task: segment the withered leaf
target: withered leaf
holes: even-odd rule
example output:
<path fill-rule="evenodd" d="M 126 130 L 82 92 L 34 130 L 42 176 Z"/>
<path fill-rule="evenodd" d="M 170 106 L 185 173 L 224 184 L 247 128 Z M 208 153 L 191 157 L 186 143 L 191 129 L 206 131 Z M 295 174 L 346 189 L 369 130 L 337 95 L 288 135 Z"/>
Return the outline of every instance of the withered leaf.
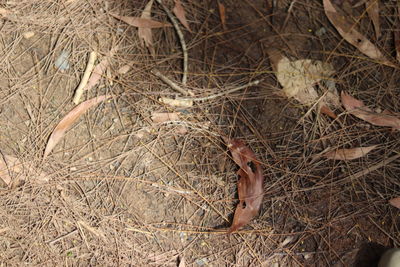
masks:
<path fill-rule="evenodd" d="M 185 11 L 180 0 L 175 0 L 175 5 L 173 9 L 173 11 L 175 15 L 183 26 L 189 31 L 191 31 L 189 24 L 186 18 Z"/>
<path fill-rule="evenodd" d="M 237 174 L 239 175 L 238 188 L 239 203 L 236 208 L 232 224 L 227 233 L 232 233 L 250 222 L 251 219 L 258 214 L 262 203 L 264 193 L 263 188 L 264 178 L 262 174 L 262 170 L 258 160 L 257 160 L 253 151 L 247 147 L 243 141 L 238 139 L 234 139 L 224 138 L 225 141 L 232 155 L 234 161 L 240 168 Z"/>
<path fill-rule="evenodd" d="M 324 9 L 326 15 L 330 21 L 337 30 L 342 37 L 348 42 L 354 46 L 361 52 L 373 59 L 378 61 L 381 63 L 391 67 L 395 67 L 395 65 L 386 58 L 379 49 L 362 34 L 355 29 L 355 25 L 352 25 L 343 15 L 339 14 L 331 2 L 331 0 L 323 0 Z"/>
<path fill-rule="evenodd" d="M 73 109 L 61 120 L 53 131 L 50 137 L 46 146 L 43 158 L 45 159 L 52 150 L 56 145 L 62 138 L 68 129 L 70 129 L 74 122 L 83 114 L 90 108 L 111 97 L 112 96 L 108 96 L 103 95 L 88 100 L 78 105 Z"/>
<path fill-rule="evenodd" d="M 390 204 L 395 207 L 399 209 L 400 209 L 400 197 L 395 197 L 397 198 L 394 198 L 390 200 L 389 201 Z"/>
<path fill-rule="evenodd" d="M 152 32 L 151 28 L 141 27 L 139 27 L 138 30 L 138 34 L 139 38 L 143 46 L 143 41 L 149 49 L 153 52 L 153 43 Z M 151 19 L 151 9 L 153 4 L 153 0 L 150 0 L 145 7 L 142 13 L 141 18 L 144 19 Z"/>
<path fill-rule="evenodd" d="M 371 109 L 365 106 L 362 101 L 356 99 L 343 91 L 341 93 L 341 100 L 342 104 L 349 113 L 357 117 L 374 125 L 379 126 L 384 126 L 391 127 L 395 129 L 400 129 L 400 118 L 390 114 L 386 113 L 376 113 Z"/>
<path fill-rule="evenodd" d="M 110 12 L 109 14 L 114 17 L 132 26 L 140 28 L 140 27 L 145 28 L 154 28 L 169 27 L 173 26 L 169 23 L 166 23 L 153 20 L 145 18 L 139 17 L 123 16 Z"/>
<path fill-rule="evenodd" d="M 326 157 L 327 159 L 342 160 L 351 160 L 359 158 L 364 156 L 377 147 L 377 145 L 373 145 L 373 146 L 364 147 L 360 147 L 348 149 L 336 149 L 329 151 L 322 156 Z"/>
<path fill-rule="evenodd" d="M 374 26 L 375 30 L 376 39 L 378 39 L 381 35 L 380 23 L 379 10 L 379 0 L 369 0 L 366 2 L 366 6 L 367 12 Z"/>

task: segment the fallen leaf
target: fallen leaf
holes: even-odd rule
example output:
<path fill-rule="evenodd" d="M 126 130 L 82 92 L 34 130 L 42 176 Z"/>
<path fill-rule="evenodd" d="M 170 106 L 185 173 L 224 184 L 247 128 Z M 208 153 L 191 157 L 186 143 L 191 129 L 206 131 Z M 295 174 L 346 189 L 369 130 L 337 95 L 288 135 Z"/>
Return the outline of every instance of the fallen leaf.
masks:
<path fill-rule="evenodd" d="M 186 108 L 191 107 L 193 106 L 193 102 L 192 100 L 182 99 L 173 99 L 165 97 L 161 97 L 160 99 L 159 97 L 159 101 L 165 104 L 176 107 L 184 107 Z"/>
<path fill-rule="evenodd" d="M 35 181 L 41 183 L 48 182 L 49 179 L 47 174 L 33 167 L 30 162 L 21 162 L 18 158 L 8 155 L 0 154 L 0 178 L 7 186 L 11 186 L 16 185 L 20 182 L 28 179 L 28 176 L 31 181 Z"/>
<path fill-rule="evenodd" d="M 261 206 L 264 193 L 263 188 L 264 179 L 259 161 L 257 160 L 253 151 L 248 148 L 242 140 L 223 138 L 231 152 L 234 161 L 240 168 L 237 174 L 239 175 L 238 188 L 239 203 L 236 208 L 232 225 L 227 232 L 230 233 L 236 231 L 243 226 L 249 223 L 252 218 L 258 214 Z"/>
<path fill-rule="evenodd" d="M 56 145 L 62 138 L 67 130 L 71 127 L 76 120 L 90 108 L 111 97 L 112 96 L 108 96 L 103 95 L 88 100 L 78 105 L 73 109 L 61 120 L 53 131 L 50 137 L 46 146 L 43 158 L 45 159 L 52 150 Z"/>
<path fill-rule="evenodd" d="M 151 28 L 139 27 L 138 30 L 138 35 L 140 40 L 143 46 L 143 40 L 145 44 L 149 49 L 153 55 L 154 50 L 153 45 L 152 31 Z M 144 19 L 151 19 L 151 9 L 153 4 L 153 0 L 150 0 L 145 7 L 141 15 L 141 18 Z"/>
<path fill-rule="evenodd" d="M 377 40 L 381 35 L 380 25 L 379 8 L 379 0 L 368 0 L 366 3 L 366 8 L 368 15 L 372 21 L 373 25 L 374 25 L 376 38 Z"/>
<path fill-rule="evenodd" d="M 180 0 L 175 0 L 175 5 L 173 9 L 173 12 L 180 22 L 187 30 L 191 32 L 191 30 L 188 22 L 186 18 L 185 11 L 182 5 Z"/>
<path fill-rule="evenodd" d="M 227 30 L 226 23 L 226 10 L 224 5 L 218 1 L 218 5 L 220 17 L 221 23 L 224 30 Z"/>
<path fill-rule="evenodd" d="M 108 54 L 100 63 L 95 66 L 91 75 L 86 85 L 83 89 L 84 90 L 89 90 L 95 86 L 100 81 L 103 76 L 103 74 L 108 66 L 110 58 L 112 58 L 117 50 L 118 50 L 118 46 L 114 47 L 113 47 Z"/>
<path fill-rule="evenodd" d="M 395 65 L 387 59 L 375 45 L 371 42 L 363 35 L 355 29 L 355 25 L 352 25 L 345 17 L 338 13 L 334 6 L 332 4 L 330 0 L 323 0 L 324 9 L 326 15 L 330 21 L 337 30 L 342 37 L 348 42 L 354 46 L 361 52 L 373 59 L 378 61 L 381 63 L 391 67 L 395 67 Z"/>
<path fill-rule="evenodd" d="M 124 16 L 120 16 L 114 13 L 110 12 L 109 14 L 114 17 L 132 26 L 140 28 L 140 27 L 145 28 L 156 28 L 169 27 L 173 26 L 169 23 L 166 23 L 153 20 L 139 17 Z"/>
<path fill-rule="evenodd" d="M 154 123 L 161 123 L 169 121 L 178 121 L 179 119 L 178 113 L 174 112 L 175 113 L 169 113 L 163 112 L 165 113 L 157 112 L 153 112 L 152 116 L 151 118 Z"/>
<path fill-rule="evenodd" d="M 321 98 L 314 87 L 319 81 L 328 79 L 334 72 L 333 66 L 331 64 L 320 61 L 315 61 L 308 59 L 306 59 L 291 61 L 277 50 L 270 49 L 268 52 L 270 60 L 276 74 L 277 79 L 283 88 L 282 91 L 284 95 L 289 98 L 293 98 L 305 105 L 310 106 L 319 100 L 320 107 L 322 112 L 334 118 L 336 117 L 329 107 L 339 107 L 339 98 L 335 88 L 328 88 L 328 90 Z"/>
<path fill-rule="evenodd" d="M 342 160 L 351 160 L 359 158 L 364 156 L 368 154 L 369 152 L 377 147 L 377 145 L 373 145 L 373 146 L 364 147 L 360 147 L 348 149 L 337 149 L 329 151 L 322 156 L 326 157 L 327 159 Z"/>
<path fill-rule="evenodd" d="M 394 198 L 390 200 L 389 201 L 390 204 L 395 207 L 399 209 L 400 209 L 400 197 L 395 197 L 397 198 Z"/>
<path fill-rule="evenodd" d="M 343 91 L 341 93 L 341 98 L 342 104 L 349 113 L 350 114 L 355 116 L 374 125 L 379 126 L 384 126 L 391 127 L 395 129 L 400 129 L 400 118 L 396 116 L 390 114 L 390 112 L 376 113 L 371 109 L 365 106 L 363 102 L 354 98 Z"/>

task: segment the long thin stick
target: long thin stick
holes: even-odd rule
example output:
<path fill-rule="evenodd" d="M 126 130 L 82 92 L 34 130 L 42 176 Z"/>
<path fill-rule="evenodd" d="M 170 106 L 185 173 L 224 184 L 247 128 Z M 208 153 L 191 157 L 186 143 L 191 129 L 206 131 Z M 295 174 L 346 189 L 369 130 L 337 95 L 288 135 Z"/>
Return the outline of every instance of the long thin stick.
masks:
<path fill-rule="evenodd" d="M 175 18 L 171 11 L 163 4 L 162 0 L 156 0 L 158 4 L 162 7 L 171 21 L 176 31 L 179 38 L 182 49 L 183 55 L 183 70 L 182 83 L 185 87 L 187 82 L 188 60 L 188 56 L 187 47 L 184 38 L 183 34 L 179 26 L 178 22 Z"/>
<path fill-rule="evenodd" d="M 97 57 L 97 53 L 93 51 L 92 51 L 89 56 L 89 59 L 84 73 L 80 83 L 77 89 L 76 90 L 73 101 L 76 105 L 79 104 L 81 96 L 82 96 L 84 87 L 85 87 L 88 82 L 90 76 L 94 68 L 94 64 Z"/>
<path fill-rule="evenodd" d="M 171 89 L 172 89 L 186 96 L 194 94 L 189 91 L 179 86 L 174 82 L 162 74 L 159 70 L 155 69 L 152 69 L 151 72 L 152 73 L 159 78 L 165 83 L 171 87 Z"/>

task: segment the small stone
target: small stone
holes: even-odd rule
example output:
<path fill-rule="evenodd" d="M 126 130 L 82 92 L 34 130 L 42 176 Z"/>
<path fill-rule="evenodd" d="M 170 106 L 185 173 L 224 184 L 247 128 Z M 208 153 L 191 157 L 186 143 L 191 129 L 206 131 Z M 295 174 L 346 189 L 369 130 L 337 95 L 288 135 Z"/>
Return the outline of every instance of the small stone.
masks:
<path fill-rule="evenodd" d="M 28 39 L 32 38 L 35 34 L 35 32 L 31 31 L 27 31 L 29 32 L 25 32 L 22 34 L 23 38 Z"/>

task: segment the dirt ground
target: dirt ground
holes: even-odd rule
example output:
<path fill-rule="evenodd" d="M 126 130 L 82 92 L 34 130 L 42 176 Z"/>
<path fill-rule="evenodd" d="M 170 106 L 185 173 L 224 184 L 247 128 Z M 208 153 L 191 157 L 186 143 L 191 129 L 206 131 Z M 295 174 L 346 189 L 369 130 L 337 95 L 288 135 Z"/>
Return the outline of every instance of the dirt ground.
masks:
<path fill-rule="evenodd" d="M 399 211 L 387 202 L 400 194 L 399 159 L 390 160 L 400 152 L 399 131 L 370 125 L 346 114 L 342 108 L 334 111 L 342 117 L 340 123 L 279 94 L 281 88 L 274 74 L 266 51 L 270 48 L 278 49 L 290 58 L 329 61 L 335 68 L 334 81 L 339 91 L 348 91 L 374 109 L 400 112 L 400 70 L 375 63 L 343 40 L 325 15 L 321 1 L 222 0 L 182 1 L 192 32 L 181 26 L 188 48 L 188 87 L 198 96 L 206 96 L 259 79 L 261 84 L 205 101 L 196 101 L 192 107 L 177 108 L 161 103 L 159 96 L 174 97 L 178 94 L 151 72 L 155 67 L 179 85 L 182 74 L 182 50 L 174 27 L 153 28 L 154 51 L 145 47 L 138 36 L 138 30 L 111 15 L 140 16 L 148 1 L 133 0 L 62 0 L 52 1 L 23 0 L 0 2 L 0 162 L 11 156 L 21 161 L 20 169 L 9 173 L 13 182 L 3 184 L 0 191 L 0 262 L 5 266 L 281 266 L 353 266 L 360 248 L 367 246 L 372 250 L 360 258 L 369 262 L 361 266 L 373 266 L 371 257 L 380 253 L 387 247 L 399 246 Z M 237 167 L 220 135 L 244 139 L 262 162 L 265 179 L 263 204 L 260 214 L 239 232 L 227 236 L 237 202 Z M 44 160 L 43 154 L 50 135 L 60 120 L 75 106 L 72 101 L 75 90 L 82 78 L 91 51 L 97 51 L 99 61 L 107 57 L 111 49 L 118 46 L 100 83 L 82 96 L 84 100 L 101 95 L 113 95 L 110 99 L 92 108 L 79 119 Z M 394 56 L 393 37 L 396 1 L 380 1 L 382 36 L 376 41 L 372 23 L 365 14 L 364 5 L 353 7 L 355 1 L 344 1 L 342 9 L 359 19 L 358 27 L 388 55 Z M 349 161 L 329 160 L 315 156 L 329 148 L 365 146 L 380 145 L 365 157 Z M 155 123 L 152 117 L 157 112 L 178 113 L 179 120 Z M 152 8 L 152 19 L 167 22 L 169 18 L 155 1 Z M 226 26 L 222 25 L 218 3 L 226 8 Z M 62 53 L 67 59 L 67 65 L 54 66 Z M 175 1 L 163 1 L 172 10 Z"/>

